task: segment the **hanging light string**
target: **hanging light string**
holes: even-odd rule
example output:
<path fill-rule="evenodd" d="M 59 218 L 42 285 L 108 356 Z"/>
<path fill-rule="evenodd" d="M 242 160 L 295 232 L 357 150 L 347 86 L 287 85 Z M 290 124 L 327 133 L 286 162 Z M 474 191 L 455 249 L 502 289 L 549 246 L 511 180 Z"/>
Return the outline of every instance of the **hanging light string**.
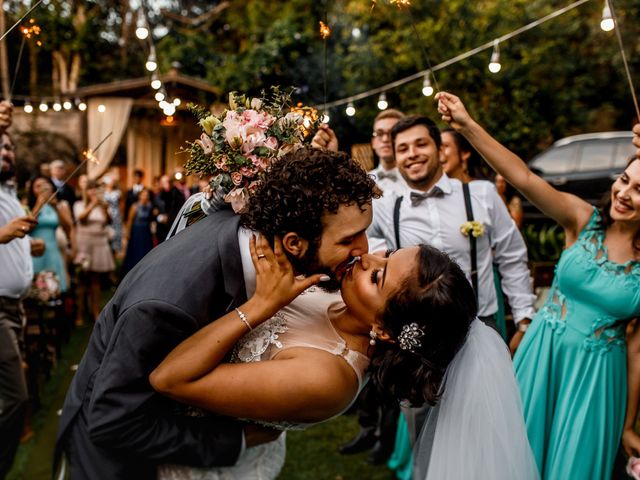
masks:
<path fill-rule="evenodd" d="M 38 7 L 43 0 L 38 0 L 38 2 L 33 6 L 16 22 L 0 37 L 0 41 L 1 41 L 18 25 L 37 7 Z"/>
<path fill-rule="evenodd" d="M 328 9 L 327 4 L 328 0 L 325 0 L 324 22 L 320 22 L 320 33 L 323 40 L 323 104 L 324 104 L 322 121 L 324 121 L 324 116 L 328 114 L 327 109 L 327 103 L 328 65 L 328 50 L 327 45 L 331 30 L 328 24 Z"/>
<path fill-rule="evenodd" d="M 605 3 L 609 6 L 614 23 L 614 27 L 625 70 L 626 75 L 637 117 L 640 121 L 640 111 L 631 74 L 626 56 L 623 42 L 617 18 L 612 0 L 605 0 Z"/>
<path fill-rule="evenodd" d="M 426 69 L 382 86 L 371 89 L 352 96 L 347 97 L 327 103 L 325 108 L 332 108 L 367 98 L 381 93 L 423 77 L 429 72 L 433 75 L 433 71 L 442 69 L 459 62 L 480 52 L 486 50 L 493 48 L 495 41 L 503 42 L 534 28 L 569 11 L 578 7 L 591 0 L 579 0 L 567 6 L 553 12 L 539 19 L 502 36 L 485 43 L 475 48 L 434 66 L 430 69 Z"/>

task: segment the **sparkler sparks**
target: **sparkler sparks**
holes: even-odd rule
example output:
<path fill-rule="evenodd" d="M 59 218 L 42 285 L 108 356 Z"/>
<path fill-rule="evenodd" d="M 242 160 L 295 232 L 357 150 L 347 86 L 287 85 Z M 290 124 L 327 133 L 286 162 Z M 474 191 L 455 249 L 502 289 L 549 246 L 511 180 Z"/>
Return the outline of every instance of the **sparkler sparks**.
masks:
<path fill-rule="evenodd" d="M 20 29 L 22 33 L 26 39 L 30 39 L 39 36 L 42 30 L 40 26 L 35 23 L 35 19 L 31 18 L 28 23 L 28 26 L 24 26 Z M 36 40 L 36 46 L 42 46 L 42 42 L 40 40 Z"/>
<path fill-rule="evenodd" d="M 331 35 L 331 30 L 329 26 L 325 23 L 322 21 L 319 22 L 320 26 L 320 34 L 322 39 L 325 40 Z"/>

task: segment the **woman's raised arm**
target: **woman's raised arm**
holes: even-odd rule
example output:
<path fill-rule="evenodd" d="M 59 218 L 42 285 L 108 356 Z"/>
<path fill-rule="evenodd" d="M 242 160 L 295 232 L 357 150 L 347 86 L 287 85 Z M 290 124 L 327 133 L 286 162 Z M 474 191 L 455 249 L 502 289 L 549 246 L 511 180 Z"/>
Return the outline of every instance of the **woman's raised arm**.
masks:
<path fill-rule="evenodd" d="M 454 95 L 446 92 L 439 92 L 436 96 L 438 103 L 438 111 L 442 114 L 442 119 L 464 135 L 496 172 L 500 173 L 508 182 L 545 214 L 552 218 L 567 230 L 567 241 L 569 245 L 588 221 L 592 213 L 593 209 L 589 203 L 573 195 L 557 190 L 539 176 L 531 172 L 523 160 L 492 137 L 476 122 L 471 118 L 460 99 Z"/>

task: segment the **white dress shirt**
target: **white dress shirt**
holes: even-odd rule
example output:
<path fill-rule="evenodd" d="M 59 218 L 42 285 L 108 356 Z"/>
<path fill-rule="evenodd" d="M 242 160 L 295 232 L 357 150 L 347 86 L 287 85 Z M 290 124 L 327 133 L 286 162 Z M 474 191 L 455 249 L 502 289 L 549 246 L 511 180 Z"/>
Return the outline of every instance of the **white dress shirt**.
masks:
<path fill-rule="evenodd" d="M 22 238 L 17 238 L 5 244 L 0 244 L 0 296 L 18 299 L 26 293 L 31 284 L 33 273 L 33 266 L 31 256 L 30 237 L 26 236 Z M 14 189 L 7 184 L 0 182 L 0 225 L 3 226 L 16 217 L 24 216 L 25 212 L 18 200 Z"/>
<path fill-rule="evenodd" d="M 406 183 L 396 167 L 388 170 L 384 169 L 382 165 L 379 165 L 378 167 L 368 172 L 371 176 L 372 174 L 379 188 L 384 192 L 391 192 L 402 193 L 408 188 Z"/>
<path fill-rule="evenodd" d="M 484 224 L 484 234 L 477 239 L 478 291 L 479 316 L 487 316 L 495 314 L 498 308 L 493 276 L 493 262 L 497 263 L 502 279 L 502 288 L 508 299 L 516 322 L 524 318 L 532 318 L 534 312 L 534 298 L 527 261 L 526 244 L 492 183 L 485 181 L 473 181 L 469 184 L 474 219 Z M 443 174 L 434 187 L 443 190 L 441 195 L 427 198 L 414 207 L 410 200 L 410 192 L 425 193 L 407 188 L 403 195 L 400 209 L 399 232 L 401 246 L 405 247 L 420 244 L 427 244 L 446 252 L 458 263 L 469 279 L 471 270 L 470 247 L 469 239 L 460 232 L 461 225 L 467 221 L 462 183 Z M 392 247 L 397 248 L 393 217 L 396 198 L 401 195 L 391 192 L 382 198 L 373 201 L 373 221 L 367 232 L 371 252 Z"/>

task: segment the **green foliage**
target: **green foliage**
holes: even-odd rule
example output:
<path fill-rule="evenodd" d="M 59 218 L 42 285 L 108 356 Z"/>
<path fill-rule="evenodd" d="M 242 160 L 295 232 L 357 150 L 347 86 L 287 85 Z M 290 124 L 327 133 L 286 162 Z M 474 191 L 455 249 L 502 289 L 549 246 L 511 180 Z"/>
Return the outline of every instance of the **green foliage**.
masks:
<path fill-rule="evenodd" d="M 557 261 L 561 254 L 565 244 L 565 234 L 562 228 L 557 224 L 542 223 L 544 224 L 528 224 L 522 231 L 523 237 L 527 246 L 529 259 L 532 261 Z"/>

